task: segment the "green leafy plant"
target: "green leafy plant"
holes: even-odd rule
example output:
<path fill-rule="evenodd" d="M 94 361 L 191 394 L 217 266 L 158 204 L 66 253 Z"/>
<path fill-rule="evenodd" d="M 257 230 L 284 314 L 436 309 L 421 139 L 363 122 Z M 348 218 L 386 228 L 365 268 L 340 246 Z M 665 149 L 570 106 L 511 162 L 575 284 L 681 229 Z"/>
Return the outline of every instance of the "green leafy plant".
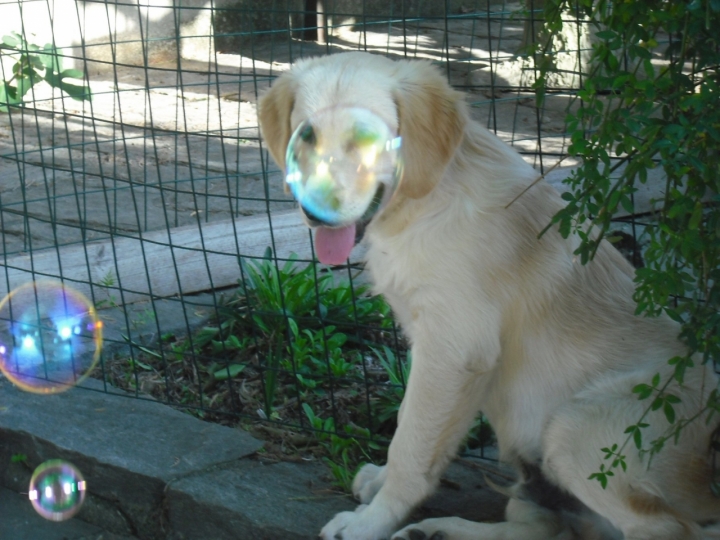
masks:
<path fill-rule="evenodd" d="M 242 261 L 243 276 L 238 297 L 227 305 L 236 313 L 227 313 L 228 317 L 243 316 L 247 310 L 251 310 L 253 322 L 263 333 L 286 332 L 286 320 L 290 319 L 311 328 L 318 328 L 327 323 L 346 328 L 353 328 L 356 322 L 367 324 L 376 324 L 382 328 L 391 328 L 390 308 L 380 297 L 368 295 L 369 285 L 358 285 L 354 287 L 348 282 L 338 282 L 331 271 L 320 273 L 317 266 L 313 264 L 298 268 L 297 255 L 293 255 L 281 265 L 274 262 L 269 248 L 262 259 Z"/>
<path fill-rule="evenodd" d="M 300 330 L 295 321 L 291 322 L 292 342 L 287 348 L 287 353 L 282 362 L 284 369 L 292 372 L 293 366 L 290 358 L 294 359 L 297 379 L 305 386 L 315 387 L 317 377 L 330 373 L 335 377 L 341 378 L 349 375 L 352 369 L 357 363 L 357 353 L 347 353 L 343 348 L 347 341 L 347 335 L 338 331 L 332 324 L 317 330 L 306 329 Z"/>
<path fill-rule="evenodd" d="M 315 264 L 301 265 L 295 256 L 286 261 L 277 261 L 268 249 L 263 258 L 241 260 L 242 278 L 235 293 L 219 302 L 217 318 L 188 336 L 162 335 L 158 350 L 127 340 L 134 354 L 105 364 L 113 382 L 133 391 L 149 391 L 156 397 L 194 407 L 192 413 L 202 418 L 235 425 L 225 412 L 241 412 L 243 424 L 273 443 L 280 440 L 280 455 L 294 446 L 297 452 L 310 452 L 327 464 L 338 485 L 348 490 L 355 470 L 362 461 L 385 459 L 380 446 L 388 441 L 396 424 L 394 417 L 402 397 L 403 374 L 387 384 L 388 372 L 378 369 L 375 352 L 384 350 L 397 372 L 407 374 L 403 352 L 397 352 L 389 345 L 404 347 L 395 334 L 389 307 L 381 297 L 370 295 L 368 285 L 353 283 L 354 279 L 342 279 L 328 269 Z M 295 433 L 311 427 L 317 436 Z M 312 440 L 310 449 L 301 446 Z"/>
<path fill-rule="evenodd" d="M 680 339 L 688 346 L 685 356 L 668 359 L 674 370 L 673 378 L 662 382 L 659 375 L 634 389 L 639 399 L 649 401 L 644 416 L 626 430 L 627 438 L 622 444 L 604 448 L 606 462 L 591 477 L 605 486 L 618 467 L 625 469 L 624 450 L 630 442 L 650 461 L 668 440 L 677 440 L 686 425 L 701 418 L 709 419 L 720 410 L 717 388 L 711 392 L 703 410 L 689 418 L 678 417 L 674 407 L 680 400 L 671 390 L 683 382 L 687 368 L 720 359 L 720 147 L 720 4 L 718 0 L 611 2 L 604 0 L 548 0 L 545 5 L 545 18 L 548 31 L 557 35 L 563 28 L 562 12 L 573 9 L 595 23 L 597 42 L 593 47 L 590 72 L 567 113 L 567 125 L 571 142 L 567 152 L 582 162 L 566 182 L 570 190 L 562 196 L 568 205 L 551 220 L 565 237 L 576 235 L 581 241 L 576 252 L 583 264 L 592 258 L 618 212 L 635 213 L 634 197 L 639 185 L 651 182 L 650 170 L 663 169 L 662 199 L 655 201 L 651 215 L 646 216 L 644 266 L 636 271 L 637 315 L 656 316 L 664 313 L 681 324 Z M 669 427 L 661 437 L 647 443 L 642 436 L 651 412 L 662 410 Z M 548 91 L 541 76 L 537 83 L 539 106 Z M 546 74 L 553 70 L 550 60 L 540 63 Z"/>
<path fill-rule="evenodd" d="M 20 34 L 13 32 L 9 35 L 3 36 L 0 45 L 0 51 L 4 54 L 8 54 L 16 60 L 11 69 L 11 74 L 3 73 L 3 80 L 0 85 L 0 111 L 8 112 L 12 106 L 18 106 L 24 104 L 27 100 L 27 96 L 35 85 L 43 81 L 54 88 L 58 88 L 66 93 L 73 99 L 80 101 L 91 99 L 91 92 L 89 86 L 72 83 L 67 80 L 84 80 L 84 73 L 76 69 L 63 69 L 63 56 L 53 44 L 47 44 L 42 47 L 29 42 Z M 30 101 L 34 99 L 32 95 Z"/>
<path fill-rule="evenodd" d="M 108 270 L 106 274 L 102 277 L 98 283 L 98 286 L 102 288 L 107 296 L 107 298 L 97 300 L 95 306 L 98 310 L 111 307 L 118 307 L 119 305 L 116 297 L 111 294 L 110 289 L 116 287 L 116 282 L 114 274 L 112 270 Z"/>
<path fill-rule="evenodd" d="M 348 346 L 348 334 L 341 329 L 352 330 L 357 323 L 387 328 L 392 325 L 388 306 L 381 298 L 367 295 L 368 285 L 353 286 L 347 281 L 338 282 L 332 272 L 320 272 L 316 265 L 299 266 L 295 255 L 280 265 L 273 260 L 272 253 L 269 249 L 261 259 L 242 261 L 243 278 L 240 283 L 239 294 L 224 307 L 223 312 L 224 323 L 220 336 L 242 334 L 245 340 L 254 335 L 255 342 L 269 343 L 262 348 L 273 352 L 263 357 L 265 365 L 265 414 L 270 415 L 279 374 L 292 374 L 303 388 L 316 389 L 318 381 L 329 377 L 340 378 L 351 376 L 357 365 L 360 357 L 357 349 Z"/>
<path fill-rule="evenodd" d="M 20 453 L 16 453 L 18 454 L 13 454 L 10 459 L 11 463 L 27 463 L 28 458 L 27 455 Z"/>
<path fill-rule="evenodd" d="M 347 424 L 342 435 L 338 435 L 333 418 L 323 419 L 314 413 L 309 404 L 303 403 L 303 409 L 318 440 L 327 450 L 328 456 L 323 459 L 329 467 L 334 479 L 335 485 L 347 492 L 351 492 L 353 479 L 357 471 L 366 463 L 372 459 L 363 445 L 358 441 L 357 437 L 361 437 L 367 440 L 370 435 L 369 429 Z M 367 442 L 368 449 L 378 450 L 379 446 L 371 442 Z"/>
<path fill-rule="evenodd" d="M 411 358 L 410 351 L 407 351 L 405 361 L 401 361 L 397 354 L 388 346 L 384 346 L 380 349 L 374 348 L 373 350 L 379 362 L 385 371 L 388 380 L 383 390 L 379 391 L 376 399 L 378 404 L 377 409 L 377 418 L 381 423 L 396 419 L 403 398 L 411 367 Z"/>

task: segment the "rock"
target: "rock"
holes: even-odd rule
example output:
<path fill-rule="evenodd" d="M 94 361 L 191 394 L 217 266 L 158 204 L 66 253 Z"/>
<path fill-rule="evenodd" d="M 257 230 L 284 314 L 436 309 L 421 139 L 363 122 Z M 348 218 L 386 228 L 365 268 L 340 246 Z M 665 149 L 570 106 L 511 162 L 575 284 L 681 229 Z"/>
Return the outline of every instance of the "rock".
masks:
<path fill-rule="evenodd" d="M 13 466 L 0 472 L 0 483 L 19 491 L 26 490 L 31 472 L 36 466 L 49 459 L 64 459 L 78 467 L 88 484 L 88 498 L 78 517 L 110 529 L 117 534 L 135 534 L 142 538 L 159 538 L 163 529 L 162 504 L 165 487 L 171 481 L 240 459 L 257 451 L 263 444 L 243 431 L 204 422 L 159 403 L 138 399 L 130 399 L 102 393 L 103 383 L 88 379 L 81 385 L 97 391 L 74 389 L 62 394 L 46 396 L 20 392 L 5 381 L 0 384 L 0 463 L 9 463 L 13 455 L 24 454 L 26 467 Z"/>
<path fill-rule="evenodd" d="M 354 509 L 357 504 L 351 497 L 331 489 L 321 478 L 327 475 L 327 469 L 319 463 L 300 464 L 283 462 L 268 464 L 258 461 L 243 460 L 229 468 L 213 471 L 200 476 L 187 477 L 171 484 L 167 494 L 167 507 L 169 520 L 176 534 L 170 538 L 193 540 L 197 539 L 232 540 L 243 538 L 258 540 L 296 540 L 315 539 L 321 528 L 337 512 Z"/>
<path fill-rule="evenodd" d="M 11 540 L 135 540 L 138 538 L 127 536 L 121 536 L 105 532 L 99 528 L 77 519 L 73 519 L 59 523 L 45 520 L 34 511 L 26 495 L 17 493 L 0 487 L 0 538 Z"/>

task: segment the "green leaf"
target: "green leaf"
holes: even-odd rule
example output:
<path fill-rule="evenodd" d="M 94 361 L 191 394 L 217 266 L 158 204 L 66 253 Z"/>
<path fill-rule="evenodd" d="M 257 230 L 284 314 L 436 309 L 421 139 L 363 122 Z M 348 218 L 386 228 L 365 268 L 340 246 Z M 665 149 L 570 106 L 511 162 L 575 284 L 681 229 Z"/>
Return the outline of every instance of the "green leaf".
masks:
<path fill-rule="evenodd" d="M 592 474 L 587 478 L 591 480 L 595 479 L 599 481 L 603 489 L 606 489 L 607 485 L 607 474 L 605 473 L 599 472 L 601 473 L 594 473 Z"/>
<path fill-rule="evenodd" d="M 651 411 L 655 411 L 659 409 L 663 406 L 664 401 L 662 397 L 658 397 L 653 400 L 653 401 L 651 405 Z"/>
<path fill-rule="evenodd" d="M 80 70 L 74 69 L 66 69 L 61 72 L 61 77 L 66 78 L 83 79 L 84 77 L 84 72 Z"/>
<path fill-rule="evenodd" d="M 52 44 L 46 44 L 38 55 L 46 69 L 47 70 L 58 74 L 63 71 L 62 62 L 62 56 Z"/>
<path fill-rule="evenodd" d="M 34 71 L 33 74 L 27 77 L 22 77 L 17 79 L 17 95 L 21 98 L 25 96 L 30 91 L 37 81 L 42 80 L 39 76 L 36 77 Z"/>
<path fill-rule="evenodd" d="M 633 214 L 634 212 L 634 208 L 631 199 L 626 195 L 622 195 L 624 196 L 620 199 L 620 203 L 623 209 L 629 214 Z"/>
<path fill-rule="evenodd" d="M 18 104 L 23 101 L 17 97 L 17 89 L 3 80 L 0 86 L 0 104 L 12 104 L 10 105 Z"/>
<path fill-rule="evenodd" d="M 605 30 L 598 32 L 597 32 L 596 36 L 601 39 L 606 40 L 610 40 L 615 38 L 618 37 L 616 32 L 608 29 L 609 30 Z"/>
<path fill-rule="evenodd" d="M 246 367 L 246 364 L 230 364 L 230 365 L 214 372 L 213 374 L 213 378 L 218 381 L 223 381 L 228 379 L 237 377 Z"/>
<path fill-rule="evenodd" d="M 19 463 L 26 462 L 28 458 L 25 454 L 19 453 L 17 454 L 13 454 L 11 457 L 11 462 L 14 463 Z"/>
<path fill-rule="evenodd" d="M 638 399 L 641 400 L 647 399 L 652 393 L 653 387 L 646 384 L 637 384 L 631 391 L 638 394 Z"/>
<path fill-rule="evenodd" d="M 636 429 L 633 433 L 633 440 L 637 448 L 640 449 L 642 448 L 642 435 L 640 430 Z"/>
<path fill-rule="evenodd" d="M 61 81 L 60 84 L 61 89 L 67 93 L 72 98 L 79 101 L 90 100 L 91 98 L 90 88 L 88 87 L 75 85 Z"/>
<path fill-rule="evenodd" d="M 299 334 L 299 330 L 298 325 L 296 321 L 293 317 L 288 317 L 287 320 L 292 335 L 297 338 Z"/>
<path fill-rule="evenodd" d="M 6 90 L 7 83 L 3 81 L 0 85 L 0 112 L 8 112 L 9 108 L 7 106 L 8 102 L 8 98 Z"/>
<path fill-rule="evenodd" d="M 61 77 L 55 72 L 47 69 L 44 78 L 44 80 L 54 88 L 59 88 L 62 81 Z"/>
<path fill-rule="evenodd" d="M 663 407 L 663 411 L 666 417 L 667 421 L 672 425 L 675 421 L 675 412 L 673 407 L 671 403 L 670 403 L 666 400 Z"/>
<path fill-rule="evenodd" d="M 10 35 L 6 35 L 2 37 L 2 43 L 12 48 L 16 48 L 20 45 L 20 41 L 17 37 Z"/>
<path fill-rule="evenodd" d="M 699 201 L 696 205 L 692 215 L 688 223 L 688 228 L 691 230 L 696 230 L 701 222 L 703 217 L 703 209 L 702 205 Z"/>
<path fill-rule="evenodd" d="M 153 371 L 153 368 L 149 365 L 145 363 L 142 362 L 136 358 L 131 358 L 130 361 L 131 366 L 135 367 L 139 367 L 144 370 L 149 371 Z M 143 352 L 147 352 L 147 349 L 146 349 L 142 347 L 137 347 L 141 350 L 143 350 Z"/>

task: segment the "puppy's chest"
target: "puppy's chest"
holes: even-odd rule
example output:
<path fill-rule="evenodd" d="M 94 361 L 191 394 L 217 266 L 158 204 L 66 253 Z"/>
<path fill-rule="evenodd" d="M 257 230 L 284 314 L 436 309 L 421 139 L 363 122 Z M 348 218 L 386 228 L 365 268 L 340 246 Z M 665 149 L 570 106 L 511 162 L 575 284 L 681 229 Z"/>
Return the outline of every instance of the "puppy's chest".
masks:
<path fill-rule="evenodd" d="M 412 308 L 413 298 L 417 290 L 422 286 L 418 276 L 406 272 L 405 265 L 394 263 L 388 258 L 369 258 L 367 266 L 372 278 L 374 293 L 383 295 L 392 308 L 394 316 L 403 328 L 408 332 L 413 317 Z"/>
<path fill-rule="evenodd" d="M 463 268 L 466 261 L 458 261 L 457 252 L 454 256 L 424 242 L 395 242 L 375 242 L 370 244 L 366 257 L 367 267 L 371 275 L 375 292 L 384 296 L 393 309 L 394 314 L 406 333 L 411 334 L 414 322 L 423 312 L 433 312 L 433 317 L 438 324 L 444 323 L 451 325 L 452 321 L 448 320 L 455 310 L 447 309 L 459 302 L 458 293 L 462 290 L 462 295 L 475 298 L 478 303 L 482 303 L 477 285 L 466 272 L 461 276 L 457 269 Z"/>
<path fill-rule="evenodd" d="M 418 246 L 414 248 L 407 243 L 397 242 L 371 242 L 366 255 L 366 263 L 371 275 L 374 289 L 377 293 L 409 303 L 419 290 L 426 290 L 437 285 L 437 281 L 433 279 L 441 270 L 436 260 L 429 254 L 427 249 Z"/>

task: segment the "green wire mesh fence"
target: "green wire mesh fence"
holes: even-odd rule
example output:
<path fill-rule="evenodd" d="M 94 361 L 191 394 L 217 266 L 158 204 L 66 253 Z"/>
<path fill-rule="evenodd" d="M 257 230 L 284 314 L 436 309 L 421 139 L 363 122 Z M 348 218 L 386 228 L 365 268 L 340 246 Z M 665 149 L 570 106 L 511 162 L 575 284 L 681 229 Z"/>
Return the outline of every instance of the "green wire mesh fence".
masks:
<path fill-rule="evenodd" d="M 256 101 L 273 79 L 299 58 L 362 49 L 393 58 L 423 58 L 438 64 L 454 86 L 467 92 L 474 117 L 522 153 L 549 181 L 559 183 L 574 163 L 566 159 L 564 112 L 583 80 L 583 61 L 592 44 L 587 22 L 568 12 L 565 42 L 554 46 L 557 70 L 542 108 L 537 108 L 533 86 L 538 73 L 527 47 L 543 37 L 541 1 L 297 0 L 259 2 L 248 0 L 130 0 L 126 1 L 32 0 L 0 3 L 0 27 L 3 86 L 0 90 L 0 226 L 2 233 L 1 297 L 25 283 L 51 277 L 86 294 L 104 324 L 104 349 L 99 363 L 83 386 L 168 402 L 209 420 L 251 426 L 260 421 L 269 435 L 281 428 L 302 434 L 312 430 L 385 442 L 391 436 L 410 359 L 387 305 L 368 291 L 359 253 L 345 266 L 329 268 L 313 264 L 312 236 L 302 223 L 258 134 Z M 470 438 L 470 446 L 484 447 L 492 435 L 480 419 Z"/>

